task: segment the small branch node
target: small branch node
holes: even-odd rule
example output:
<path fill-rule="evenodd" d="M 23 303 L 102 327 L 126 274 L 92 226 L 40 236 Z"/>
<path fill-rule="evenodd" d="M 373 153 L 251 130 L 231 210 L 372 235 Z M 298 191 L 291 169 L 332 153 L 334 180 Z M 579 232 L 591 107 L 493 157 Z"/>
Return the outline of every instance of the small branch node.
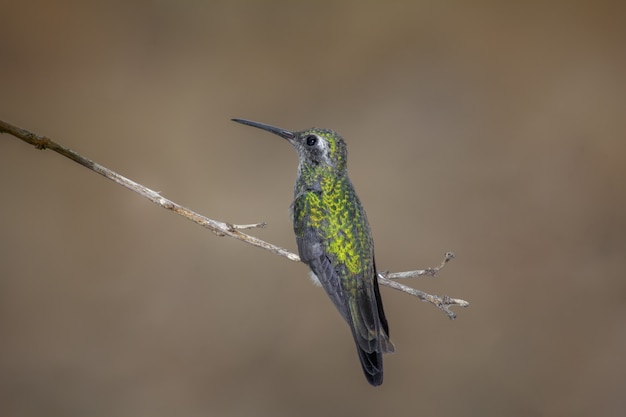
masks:
<path fill-rule="evenodd" d="M 47 149 L 49 147 L 51 140 L 47 137 L 43 136 L 45 137 L 39 137 L 36 141 L 35 145 L 36 149 L 43 150 Z"/>
<path fill-rule="evenodd" d="M 159 195 L 158 199 L 158 204 L 163 207 L 170 210 L 173 210 L 175 207 L 174 203 L 173 203 L 169 200 Z"/>

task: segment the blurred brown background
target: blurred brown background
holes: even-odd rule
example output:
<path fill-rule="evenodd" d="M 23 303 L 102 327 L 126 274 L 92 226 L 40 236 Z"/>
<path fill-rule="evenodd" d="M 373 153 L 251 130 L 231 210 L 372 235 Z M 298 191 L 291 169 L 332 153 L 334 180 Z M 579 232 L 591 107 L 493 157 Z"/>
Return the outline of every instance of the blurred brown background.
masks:
<path fill-rule="evenodd" d="M 621 2 L 402 2 L 180 2 L 176 1 L 11 2 L 3 4 L 0 31 L 0 119 L 49 137 L 211 218 L 237 223 L 267 221 L 270 228 L 253 232 L 260 238 L 296 250 L 288 214 L 297 161 L 294 150 L 278 138 L 228 121 L 232 117 L 244 117 L 293 129 L 315 126 L 334 128 L 348 140 L 351 176 L 366 207 L 374 231 L 379 268 L 400 271 L 436 265 L 448 249 L 458 257 L 439 277 L 409 283 L 425 291 L 468 299 L 472 304 L 452 322 L 430 305 L 387 288 L 382 289 L 397 354 L 386 357 L 385 384 L 375 390 L 364 380 L 348 329 L 321 290 L 310 284 L 305 267 L 231 239 L 218 237 L 52 152 L 41 152 L 8 135 L 0 135 L 0 413 L 4 416 L 418 416 L 622 416 L 626 405 L 626 282 L 624 278 L 626 147 L 626 30 Z"/>

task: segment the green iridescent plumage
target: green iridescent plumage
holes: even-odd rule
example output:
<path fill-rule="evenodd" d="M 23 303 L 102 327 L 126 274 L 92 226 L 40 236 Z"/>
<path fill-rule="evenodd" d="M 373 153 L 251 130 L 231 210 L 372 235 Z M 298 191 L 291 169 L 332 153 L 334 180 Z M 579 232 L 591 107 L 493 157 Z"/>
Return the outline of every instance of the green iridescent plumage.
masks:
<path fill-rule="evenodd" d="M 393 352 L 394 348 L 389 338 L 389 331 L 380 296 L 374 259 L 374 248 L 369 225 L 364 210 L 347 175 L 347 150 L 343 139 L 331 130 L 313 128 L 298 132 L 293 132 L 260 123 L 239 119 L 232 119 L 237 122 L 266 130 L 285 138 L 296 148 L 300 161 L 294 191 L 294 201 L 292 205 L 292 216 L 300 258 L 307 264 L 351 329 L 366 378 L 373 385 L 381 385 L 383 378 L 382 353 Z"/>

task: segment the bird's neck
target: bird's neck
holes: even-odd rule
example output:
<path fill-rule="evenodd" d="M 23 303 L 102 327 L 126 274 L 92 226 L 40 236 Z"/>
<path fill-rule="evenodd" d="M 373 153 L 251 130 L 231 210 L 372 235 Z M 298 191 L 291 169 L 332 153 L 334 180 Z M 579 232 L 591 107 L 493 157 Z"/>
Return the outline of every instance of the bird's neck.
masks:
<path fill-rule="evenodd" d="M 322 165 L 300 164 L 298 171 L 298 179 L 296 183 L 295 191 L 296 195 L 308 191 L 314 191 L 323 192 L 332 188 L 333 188 L 336 183 L 342 180 L 346 177 L 345 171 L 338 171 L 331 166 L 327 165 Z"/>

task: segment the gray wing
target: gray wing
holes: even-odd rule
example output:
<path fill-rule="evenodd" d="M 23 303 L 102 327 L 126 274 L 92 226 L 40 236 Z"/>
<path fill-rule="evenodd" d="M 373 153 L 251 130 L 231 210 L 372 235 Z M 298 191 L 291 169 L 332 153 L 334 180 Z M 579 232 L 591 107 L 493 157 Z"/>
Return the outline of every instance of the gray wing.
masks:
<path fill-rule="evenodd" d="M 302 261 L 309 266 L 311 270 L 317 277 L 325 291 L 337 309 L 345 320 L 349 322 L 349 311 L 345 302 L 344 292 L 339 278 L 330 259 L 324 251 L 323 243 L 317 231 L 310 227 L 303 225 L 296 226 L 296 222 L 294 222 L 294 229 L 296 229 L 296 239 L 299 255 Z"/>

